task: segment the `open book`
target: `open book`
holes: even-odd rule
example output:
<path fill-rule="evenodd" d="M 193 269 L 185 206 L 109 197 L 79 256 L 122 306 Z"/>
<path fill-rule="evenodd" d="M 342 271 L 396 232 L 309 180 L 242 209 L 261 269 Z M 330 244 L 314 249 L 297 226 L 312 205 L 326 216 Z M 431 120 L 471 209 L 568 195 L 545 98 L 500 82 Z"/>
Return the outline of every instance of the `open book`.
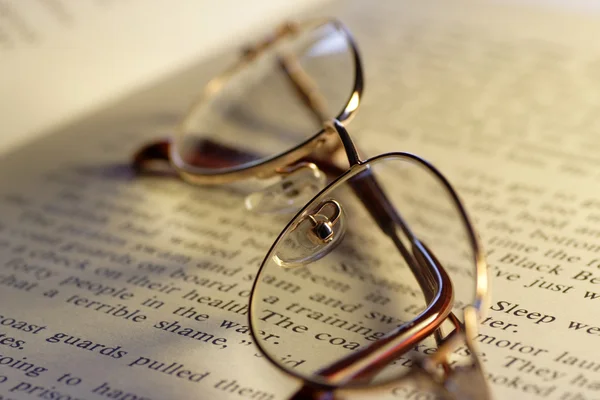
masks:
<path fill-rule="evenodd" d="M 269 364 L 252 344 L 246 315 L 250 285 L 265 254 L 287 221 L 283 218 L 264 219 L 243 209 L 243 197 L 224 187 L 193 187 L 173 178 L 136 176 L 130 168 L 131 154 L 149 139 L 167 136 L 203 85 L 238 55 L 234 52 L 182 70 L 180 65 L 171 65 L 174 74 L 59 128 L 49 129 L 17 150 L 6 148 L 0 166 L 0 393 L 3 399 L 279 399 L 294 392 L 298 385 Z M 375 5 L 355 0 L 324 5 L 311 15 L 335 15 L 350 27 L 362 52 L 366 77 L 364 102 L 348 129 L 368 155 L 397 150 L 418 153 L 436 164 L 454 183 L 475 220 L 488 254 L 492 291 L 490 307 L 476 339 L 495 398 L 582 400 L 600 398 L 600 362 L 598 358 L 600 283 L 600 120 L 596 109 L 600 102 L 600 45 L 593 39 L 600 33 L 598 17 L 577 12 L 539 9 L 468 1 L 380 2 Z M 358 297 L 357 306 L 338 311 L 356 322 L 372 317 L 373 299 Z M 328 289 L 324 280 L 308 279 L 297 291 L 297 303 L 308 303 L 311 292 Z M 430 398 L 411 387 L 390 388 L 385 398 Z M 312 355 L 291 353 L 285 362 L 301 364 Z M 8 63 L 16 56 L 2 50 Z"/>

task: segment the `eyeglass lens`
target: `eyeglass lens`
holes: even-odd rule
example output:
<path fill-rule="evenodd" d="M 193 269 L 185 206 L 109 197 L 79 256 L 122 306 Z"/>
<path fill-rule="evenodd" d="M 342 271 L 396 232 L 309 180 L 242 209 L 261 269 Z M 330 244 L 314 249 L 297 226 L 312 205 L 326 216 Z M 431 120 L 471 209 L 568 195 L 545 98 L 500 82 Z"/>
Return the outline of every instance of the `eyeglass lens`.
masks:
<path fill-rule="evenodd" d="M 286 370 L 314 382 L 331 383 L 321 372 L 359 348 L 368 346 L 398 327 L 412 320 L 432 302 L 434 297 L 424 295 L 423 282 L 419 283 L 413 271 L 417 262 L 410 238 L 411 233 L 430 250 L 451 278 L 454 289 L 454 313 L 462 320 L 462 307 L 473 302 L 475 295 L 475 250 L 465 218 L 445 183 L 422 162 L 399 155 L 387 155 L 358 166 L 315 198 L 287 227 L 271 249 L 257 278 L 252 304 L 252 323 L 259 345 L 268 356 Z M 436 341 L 430 338 L 404 354 L 398 354 L 397 359 L 372 378 L 371 383 L 389 381 L 407 373 L 418 358 L 431 354 L 436 348 Z M 459 348 L 453 358 L 458 359 L 466 354 Z M 431 270 L 425 272 L 425 280 L 433 281 Z M 439 288 L 434 283 L 428 282 L 434 295 Z"/>
<path fill-rule="evenodd" d="M 354 88 L 356 68 L 352 45 L 346 32 L 333 22 L 300 28 L 297 32 L 287 34 L 238 66 L 230 74 L 211 86 L 215 91 L 205 97 L 193 110 L 183 124 L 181 134 L 176 143 L 176 149 L 187 165 L 203 169 L 208 173 L 218 173 L 246 168 L 291 150 L 322 130 L 322 119 L 316 118 L 303 101 L 285 68 L 301 68 L 310 78 L 327 105 L 326 118 L 335 118 L 346 108 Z M 285 65 L 285 59 L 294 61 L 295 65 Z"/>

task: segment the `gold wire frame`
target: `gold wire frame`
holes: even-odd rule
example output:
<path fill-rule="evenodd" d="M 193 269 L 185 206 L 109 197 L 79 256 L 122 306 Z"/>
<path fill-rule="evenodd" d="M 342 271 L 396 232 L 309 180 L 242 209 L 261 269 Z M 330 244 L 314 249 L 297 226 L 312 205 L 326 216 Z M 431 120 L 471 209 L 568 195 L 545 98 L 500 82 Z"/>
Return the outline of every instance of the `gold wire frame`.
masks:
<path fill-rule="evenodd" d="M 344 365 L 337 366 L 338 371 L 344 371 L 342 377 L 335 378 L 342 381 L 340 385 L 333 383 L 329 384 L 315 381 L 308 382 L 304 376 L 284 367 L 261 345 L 260 336 L 253 321 L 257 299 L 257 289 L 262 273 L 279 242 L 300 216 L 307 212 L 311 206 L 312 200 L 293 218 L 280 234 L 270 249 L 262 263 L 253 285 L 250 299 L 249 318 L 251 331 L 254 341 L 266 357 L 281 370 L 295 378 L 299 383 L 303 384 L 301 398 L 318 398 L 319 394 L 341 391 L 359 392 L 386 389 L 408 379 L 421 378 L 431 379 L 443 392 L 445 383 L 450 383 L 449 374 L 445 382 L 436 382 L 433 369 L 438 365 L 444 365 L 451 353 L 460 345 L 466 343 L 475 355 L 473 339 L 477 334 L 478 323 L 487 309 L 488 297 L 488 275 L 487 264 L 479 240 L 464 206 L 449 181 L 431 164 L 417 155 L 401 152 L 381 154 L 361 162 L 356 152 L 355 161 L 349 169 L 314 197 L 320 197 L 324 193 L 332 191 L 355 175 L 368 169 L 370 164 L 389 158 L 399 158 L 418 164 L 433 175 L 442 185 L 451 198 L 463 221 L 473 253 L 473 264 L 475 269 L 476 283 L 473 303 L 464 309 L 464 330 L 459 322 L 454 321 L 457 332 L 444 341 L 435 353 L 423 359 L 422 368 L 391 381 L 376 384 L 360 382 L 354 384 L 351 380 L 353 372 L 352 366 L 354 355 L 347 357 L 349 369 Z M 359 374 L 366 374 L 377 371 L 383 366 L 412 348 L 416 344 L 424 339 L 433 335 L 448 318 L 455 318 L 451 313 L 453 295 L 449 278 L 442 267 L 434 264 L 430 264 L 440 275 L 440 282 L 439 294 L 434 301 L 429 303 L 425 310 L 412 321 L 408 329 L 401 330 L 382 344 L 381 339 L 366 348 L 367 357 L 361 354 L 359 360 L 363 367 Z M 481 366 L 477 358 L 473 357 L 473 368 L 481 373 Z M 487 390 L 484 386 L 478 390 Z M 342 142 L 346 143 L 342 135 Z"/>
<path fill-rule="evenodd" d="M 350 48 L 355 67 L 355 74 L 353 87 L 346 103 L 335 119 L 341 122 L 350 122 L 358 108 L 362 97 L 364 84 L 361 58 L 354 39 L 344 24 L 334 19 L 321 19 L 295 23 L 285 23 L 271 36 L 252 47 L 245 49 L 241 58 L 237 63 L 209 82 L 201 95 L 192 105 L 186 116 L 176 129 L 175 142 L 181 140 L 196 110 L 223 88 L 227 81 L 240 70 L 249 67 L 262 53 L 284 39 L 305 30 L 314 29 L 330 24 L 344 34 Z M 195 184 L 222 184 L 250 178 L 267 178 L 274 175 L 281 169 L 309 155 L 313 155 L 320 150 L 330 153 L 340 146 L 336 136 L 327 130 L 322 129 L 311 137 L 288 151 L 254 162 L 245 164 L 239 167 L 226 170 L 212 170 L 208 168 L 200 168 L 189 165 L 180 156 L 175 145 L 170 146 L 169 158 L 172 165 L 179 174 L 185 181 Z M 330 156 L 325 154 L 321 156 Z"/>

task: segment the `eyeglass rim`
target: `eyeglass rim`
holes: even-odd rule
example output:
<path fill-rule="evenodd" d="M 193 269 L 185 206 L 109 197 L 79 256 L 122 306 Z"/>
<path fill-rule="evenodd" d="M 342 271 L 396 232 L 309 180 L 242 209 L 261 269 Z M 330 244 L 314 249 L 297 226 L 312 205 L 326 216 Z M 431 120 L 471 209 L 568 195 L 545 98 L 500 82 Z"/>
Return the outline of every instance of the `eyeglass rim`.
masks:
<path fill-rule="evenodd" d="M 314 381 L 301 374 L 285 368 L 264 349 L 253 321 L 256 294 L 261 275 L 275 247 L 299 216 L 306 212 L 315 199 L 336 186 L 348 180 L 357 168 L 364 168 L 366 164 L 382 161 L 386 158 L 407 160 L 423 167 L 434 175 L 444 187 L 446 191 L 450 196 L 465 223 L 468 238 L 473 251 L 473 258 L 476 273 L 475 286 L 475 296 L 473 300 L 465 309 L 470 309 L 469 316 L 465 315 L 465 326 L 464 335 L 467 340 L 477 334 L 478 322 L 484 317 L 487 310 L 489 290 L 488 265 L 478 235 L 462 201 L 447 178 L 432 164 L 420 156 L 407 152 L 391 152 L 378 155 L 354 164 L 312 198 L 290 221 L 282 230 L 273 243 L 262 262 L 252 285 L 249 301 L 248 317 L 250 332 L 254 342 L 265 357 L 280 370 L 290 376 L 304 383 L 308 383 L 316 389 L 328 391 L 335 390 L 363 390 L 383 386 L 387 386 L 392 382 L 397 383 L 406 378 L 411 378 L 409 373 L 390 380 L 367 385 L 363 384 L 347 384 L 337 385 Z M 450 354 L 456 347 L 456 341 L 450 341 L 442 344 L 435 353 L 437 357 Z M 447 319 L 443 319 L 435 329 L 430 329 L 432 333 Z M 414 320 L 418 318 L 424 313 L 420 313 Z M 423 359 L 432 358 L 432 356 L 427 356 Z M 423 321 L 422 326 L 427 325 Z"/>
<path fill-rule="evenodd" d="M 326 129 L 322 129 L 298 145 L 284 152 L 249 163 L 244 164 L 238 168 L 234 168 L 226 170 L 220 169 L 213 171 L 208 168 L 200 168 L 189 165 L 182 159 L 175 144 L 183 135 L 186 124 L 197 108 L 202 106 L 207 99 L 218 92 L 235 73 L 251 64 L 254 59 L 243 56 L 233 65 L 209 81 L 201 95 L 190 107 L 184 117 L 176 128 L 173 143 L 169 149 L 169 159 L 172 166 L 185 181 L 195 184 L 223 184 L 254 177 L 267 178 L 276 174 L 278 169 L 285 167 L 323 147 L 327 144 L 337 143 L 337 136 L 329 134 Z M 359 108 L 364 89 L 364 78 L 361 57 L 356 42 L 349 29 L 340 21 L 334 18 L 321 18 L 302 21 L 295 24 L 301 30 L 314 29 L 331 24 L 344 34 L 350 47 L 354 64 L 354 82 L 352 91 L 342 110 L 336 119 L 341 122 L 350 122 Z M 278 36 L 268 44 L 273 44 L 292 33 L 288 31 L 280 31 Z"/>

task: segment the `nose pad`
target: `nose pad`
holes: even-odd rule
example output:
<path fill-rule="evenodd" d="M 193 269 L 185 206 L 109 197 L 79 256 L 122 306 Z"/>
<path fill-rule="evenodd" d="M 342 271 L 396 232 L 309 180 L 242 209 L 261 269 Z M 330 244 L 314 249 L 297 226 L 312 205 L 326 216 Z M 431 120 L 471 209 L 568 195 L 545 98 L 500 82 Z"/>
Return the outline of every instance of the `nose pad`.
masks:
<path fill-rule="evenodd" d="M 297 211 L 308 202 L 321 190 L 325 187 L 326 177 L 324 173 L 313 163 L 301 163 L 285 171 L 280 172 L 286 175 L 279 181 L 267 187 L 248 195 L 245 199 L 245 205 L 246 209 L 260 214 L 271 213 L 292 213 Z"/>
<path fill-rule="evenodd" d="M 335 200 L 331 199 L 323 202 L 312 212 L 305 215 L 292 227 L 280 241 L 274 253 L 273 258 L 278 265 L 285 268 L 299 267 L 318 260 L 330 253 L 342 242 L 346 228 L 346 215 L 340 203 Z"/>

